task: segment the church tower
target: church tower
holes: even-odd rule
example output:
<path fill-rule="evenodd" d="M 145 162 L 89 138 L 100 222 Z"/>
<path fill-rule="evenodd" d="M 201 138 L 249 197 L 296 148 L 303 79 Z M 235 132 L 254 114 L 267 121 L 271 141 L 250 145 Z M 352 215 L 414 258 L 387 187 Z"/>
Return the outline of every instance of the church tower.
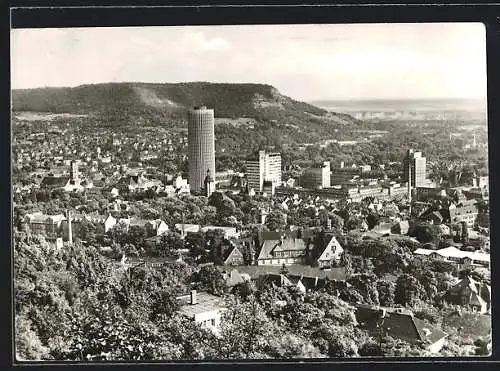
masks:
<path fill-rule="evenodd" d="M 215 180 L 212 178 L 211 173 L 209 168 L 207 171 L 207 174 L 204 181 L 204 188 L 205 194 L 208 198 L 215 190 Z"/>

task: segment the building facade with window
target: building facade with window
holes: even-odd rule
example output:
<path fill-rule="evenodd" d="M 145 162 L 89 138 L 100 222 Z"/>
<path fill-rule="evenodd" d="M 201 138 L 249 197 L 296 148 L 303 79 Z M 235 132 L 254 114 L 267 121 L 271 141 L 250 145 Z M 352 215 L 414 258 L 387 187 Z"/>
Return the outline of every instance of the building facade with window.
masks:
<path fill-rule="evenodd" d="M 215 332 L 217 332 L 221 322 L 222 313 L 223 313 L 225 309 L 222 298 L 205 292 L 197 292 L 196 290 L 192 290 L 188 295 L 177 297 L 177 299 L 180 303 L 179 313 L 184 316 L 205 327 Z"/>
<path fill-rule="evenodd" d="M 409 182 L 408 181 L 411 168 L 411 187 L 423 187 L 427 184 L 426 175 L 426 158 L 422 156 L 422 152 L 416 151 L 409 149 L 403 161 L 403 172 L 405 181 Z"/>
<path fill-rule="evenodd" d="M 251 158 L 246 161 L 246 172 L 249 190 L 252 189 L 256 192 L 262 192 L 265 181 L 272 183 L 275 186 L 281 182 L 282 171 L 281 173 L 281 157 L 280 153 L 268 153 L 265 151 L 259 151 L 257 158 Z"/>

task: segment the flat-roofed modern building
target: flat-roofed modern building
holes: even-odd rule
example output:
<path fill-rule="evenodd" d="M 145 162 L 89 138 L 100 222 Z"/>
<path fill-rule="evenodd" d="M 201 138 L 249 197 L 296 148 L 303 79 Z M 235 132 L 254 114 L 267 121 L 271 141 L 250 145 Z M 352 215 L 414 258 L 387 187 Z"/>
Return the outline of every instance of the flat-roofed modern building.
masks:
<path fill-rule="evenodd" d="M 281 157 L 280 153 L 267 153 L 261 150 L 256 158 L 251 158 L 246 161 L 246 170 L 248 185 L 248 189 L 254 189 L 255 192 L 262 192 L 264 183 L 266 181 L 270 182 L 275 185 L 281 182 Z"/>
<path fill-rule="evenodd" d="M 329 161 L 324 161 L 321 165 L 309 168 L 305 171 L 300 178 L 300 182 L 299 183 L 301 187 L 311 189 L 317 189 L 326 188 L 330 187 L 331 181 L 331 170 Z"/>
<path fill-rule="evenodd" d="M 192 290 L 190 294 L 177 297 L 177 299 L 180 303 L 179 313 L 206 328 L 216 332 L 221 324 L 222 314 L 225 310 L 224 303 L 222 298 L 205 292 L 197 292 L 196 290 Z"/>
<path fill-rule="evenodd" d="M 203 189 L 208 170 L 214 177 L 216 173 L 215 168 L 215 148 L 214 125 L 214 110 L 201 105 L 190 110 L 188 114 L 188 141 L 189 179 L 190 189 L 195 192 L 199 192 Z"/>
<path fill-rule="evenodd" d="M 409 149 L 403 161 L 403 167 L 404 179 L 408 182 L 410 167 L 411 169 L 411 187 L 423 187 L 427 184 L 426 177 L 426 158 L 422 156 L 422 152 L 417 152 Z"/>

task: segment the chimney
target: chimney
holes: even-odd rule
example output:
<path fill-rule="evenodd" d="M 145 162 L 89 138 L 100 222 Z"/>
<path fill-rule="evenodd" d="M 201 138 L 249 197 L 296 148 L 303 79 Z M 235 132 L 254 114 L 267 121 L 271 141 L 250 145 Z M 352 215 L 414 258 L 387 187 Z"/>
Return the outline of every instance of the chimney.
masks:
<path fill-rule="evenodd" d="M 316 275 L 315 279 L 315 283 L 314 286 L 316 287 L 318 283 L 318 278 Z"/>
<path fill-rule="evenodd" d="M 72 229 L 71 218 L 71 214 L 69 210 L 67 210 L 68 228 L 68 242 L 71 246 L 73 242 Z"/>
<path fill-rule="evenodd" d="M 191 290 L 190 297 L 190 304 L 193 305 L 197 304 L 197 291 L 195 290 Z"/>

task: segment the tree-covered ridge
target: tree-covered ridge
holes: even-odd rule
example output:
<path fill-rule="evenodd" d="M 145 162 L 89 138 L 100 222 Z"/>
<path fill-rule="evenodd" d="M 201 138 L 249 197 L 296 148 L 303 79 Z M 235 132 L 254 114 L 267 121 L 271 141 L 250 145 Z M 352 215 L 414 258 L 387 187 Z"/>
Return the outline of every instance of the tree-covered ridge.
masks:
<path fill-rule="evenodd" d="M 138 116 L 157 114 L 166 117 L 183 117 L 188 108 L 198 105 L 205 105 L 215 110 L 217 117 L 225 117 L 230 118 L 247 117 L 259 120 L 277 120 L 287 117 L 297 118 L 308 120 L 326 115 L 327 111 L 309 104 L 297 101 L 280 94 L 277 89 L 269 85 L 261 84 L 241 84 L 194 82 L 171 84 L 125 83 L 115 83 L 84 85 L 76 87 L 25 89 L 27 90 L 13 90 L 12 95 L 13 111 L 28 111 L 62 113 L 104 113 L 108 114 L 119 111 L 121 115 Z M 346 120 L 353 119 L 343 114 L 338 120 Z"/>

